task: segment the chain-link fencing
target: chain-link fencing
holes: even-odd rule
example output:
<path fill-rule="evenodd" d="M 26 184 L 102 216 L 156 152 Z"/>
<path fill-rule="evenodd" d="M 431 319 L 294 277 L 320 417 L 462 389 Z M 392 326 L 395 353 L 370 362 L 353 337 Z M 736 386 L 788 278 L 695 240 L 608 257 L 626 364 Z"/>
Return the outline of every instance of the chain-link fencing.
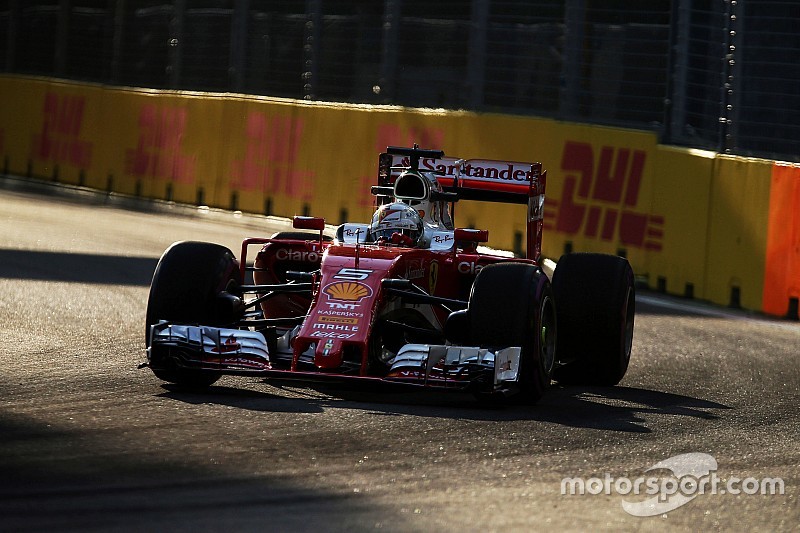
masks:
<path fill-rule="evenodd" d="M 525 0 L 226 0 L 0 0 L 0 67 L 1 71 L 120 85 L 169 89 L 246 93 L 311 100 L 390 104 L 544 116 L 562 120 L 654 130 L 664 143 L 791 161 L 800 161 L 800 47 L 800 4 L 794 0 Z"/>

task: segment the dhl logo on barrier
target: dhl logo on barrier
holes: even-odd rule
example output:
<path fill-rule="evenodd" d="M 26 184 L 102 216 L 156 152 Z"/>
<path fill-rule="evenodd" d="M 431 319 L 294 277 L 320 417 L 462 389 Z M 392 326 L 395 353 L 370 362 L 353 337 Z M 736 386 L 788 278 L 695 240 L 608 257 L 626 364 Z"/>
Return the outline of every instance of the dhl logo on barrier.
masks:
<path fill-rule="evenodd" d="M 125 150 L 125 174 L 137 177 L 167 180 L 173 180 L 177 183 L 187 184 L 195 182 L 196 155 L 184 155 L 182 145 L 187 123 L 187 110 L 183 108 L 150 104 L 144 104 L 141 109 L 138 120 L 139 132 L 136 148 Z"/>
<path fill-rule="evenodd" d="M 599 163 L 595 166 L 595 153 L 590 143 L 567 141 L 564 148 L 560 169 L 565 173 L 563 190 L 560 200 L 546 199 L 545 210 L 545 229 L 557 231 L 569 235 L 581 234 L 590 238 L 600 238 L 607 241 L 618 239 L 621 244 L 659 252 L 662 248 L 664 217 L 634 211 L 638 203 L 641 182 L 646 156 L 645 151 L 603 146 L 600 151 Z"/>
<path fill-rule="evenodd" d="M 266 113 L 252 112 L 247 116 L 246 127 L 246 138 L 244 158 L 232 161 L 231 166 L 232 185 L 243 191 L 263 191 L 271 193 L 281 193 L 293 198 L 310 200 L 312 195 L 314 172 L 294 169 L 299 165 L 299 151 L 303 139 L 304 121 L 295 117 L 269 117 Z"/>
<path fill-rule="evenodd" d="M 60 95 L 53 92 L 47 92 L 44 99 L 43 120 L 41 131 L 33 135 L 32 144 L 32 156 L 36 160 L 67 164 L 84 169 L 91 165 L 92 149 L 92 143 L 82 140 L 80 136 L 86 104 L 86 97 L 78 95 Z"/>
<path fill-rule="evenodd" d="M 357 302 L 373 293 L 370 287 L 364 284 L 356 282 L 335 282 L 326 286 L 323 291 L 330 299 L 351 302 Z"/>

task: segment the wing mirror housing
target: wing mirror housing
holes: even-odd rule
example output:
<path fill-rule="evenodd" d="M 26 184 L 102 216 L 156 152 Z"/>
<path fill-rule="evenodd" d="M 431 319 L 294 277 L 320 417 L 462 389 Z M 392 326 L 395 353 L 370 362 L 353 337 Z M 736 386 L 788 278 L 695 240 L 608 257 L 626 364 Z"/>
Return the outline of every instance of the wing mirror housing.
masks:
<path fill-rule="evenodd" d="M 325 229 L 325 219 L 320 217 L 298 216 L 294 216 L 292 220 L 293 229 L 302 229 L 322 231 Z"/>
<path fill-rule="evenodd" d="M 320 217 L 300 216 L 293 216 L 292 223 L 293 228 L 298 229 L 314 230 L 319 231 L 319 240 L 321 244 L 323 240 L 323 232 L 325 228 L 325 219 Z"/>
<path fill-rule="evenodd" d="M 465 228 L 456 228 L 454 231 L 454 238 L 456 242 L 460 242 L 483 243 L 488 242 L 488 230 L 484 230 Z"/>
<path fill-rule="evenodd" d="M 475 252 L 477 249 L 478 243 L 484 243 L 488 241 L 488 230 L 482 230 L 466 228 L 456 228 L 454 231 L 454 239 L 456 244 L 453 248 L 454 257 L 458 248 L 461 248 L 465 252 Z"/>

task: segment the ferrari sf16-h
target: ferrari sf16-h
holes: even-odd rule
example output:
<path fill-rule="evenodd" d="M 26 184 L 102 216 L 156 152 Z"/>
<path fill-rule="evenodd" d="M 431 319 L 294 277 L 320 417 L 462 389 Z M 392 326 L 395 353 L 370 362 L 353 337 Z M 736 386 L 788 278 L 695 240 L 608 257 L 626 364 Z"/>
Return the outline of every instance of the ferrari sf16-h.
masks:
<path fill-rule="evenodd" d="M 479 399 L 534 403 L 553 381 L 613 386 L 623 378 L 630 360 L 634 322 L 634 287 L 632 270 L 626 258 L 590 253 L 564 254 L 549 279 L 541 254 L 543 208 L 546 176 L 539 163 L 454 158 L 415 146 L 411 148 L 389 147 L 379 158 L 377 184 L 371 188 L 377 208 L 370 223 L 344 223 L 329 237 L 323 218 L 293 217 L 294 231 L 244 240 L 238 260 L 228 248 L 205 242 L 177 242 L 164 252 L 153 275 L 146 315 L 147 366 L 163 381 L 194 388 L 209 386 L 223 375 L 259 376 L 266 379 L 368 383 L 473 393 Z M 526 257 L 518 258 L 486 249 L 488 231 L 454 227 L 453 216 L 458 201 L 504 202 L 527 205 Z"/>

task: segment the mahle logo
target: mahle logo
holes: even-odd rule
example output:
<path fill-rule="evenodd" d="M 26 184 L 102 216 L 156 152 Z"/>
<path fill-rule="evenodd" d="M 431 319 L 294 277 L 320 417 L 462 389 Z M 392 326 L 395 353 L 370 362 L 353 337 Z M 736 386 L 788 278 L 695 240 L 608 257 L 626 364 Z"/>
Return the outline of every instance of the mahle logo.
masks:
<path fill-rule="evenodd" d="M 578 495 L 618 494 L 624 497 L 621 503 L 622 509 L 629 514 L 638 517 L 647 517 L 666 514 L 690 502 L 701 494 L 766 495 L 783 495 L 785 489 L 783 479 L 766 477 L 759 480 L 753 477 L 741 478 L 732 476 L 722 479 L 717 474 L 718 464 L 714 457 L 705 453 L 687 453 L 672 457 L 656 463 L 643 472 L 651 474 L 635 478 L 621 477 L 615 478 L 606 472 L 603 477 L 581 478 L 564 478 L 561 482 L 561 494 L 573 496 Z M 658 472 L 670 472 L 670 475 L 657 475 Z M 648 496 L 643 499 L 636 496 Z"/>

